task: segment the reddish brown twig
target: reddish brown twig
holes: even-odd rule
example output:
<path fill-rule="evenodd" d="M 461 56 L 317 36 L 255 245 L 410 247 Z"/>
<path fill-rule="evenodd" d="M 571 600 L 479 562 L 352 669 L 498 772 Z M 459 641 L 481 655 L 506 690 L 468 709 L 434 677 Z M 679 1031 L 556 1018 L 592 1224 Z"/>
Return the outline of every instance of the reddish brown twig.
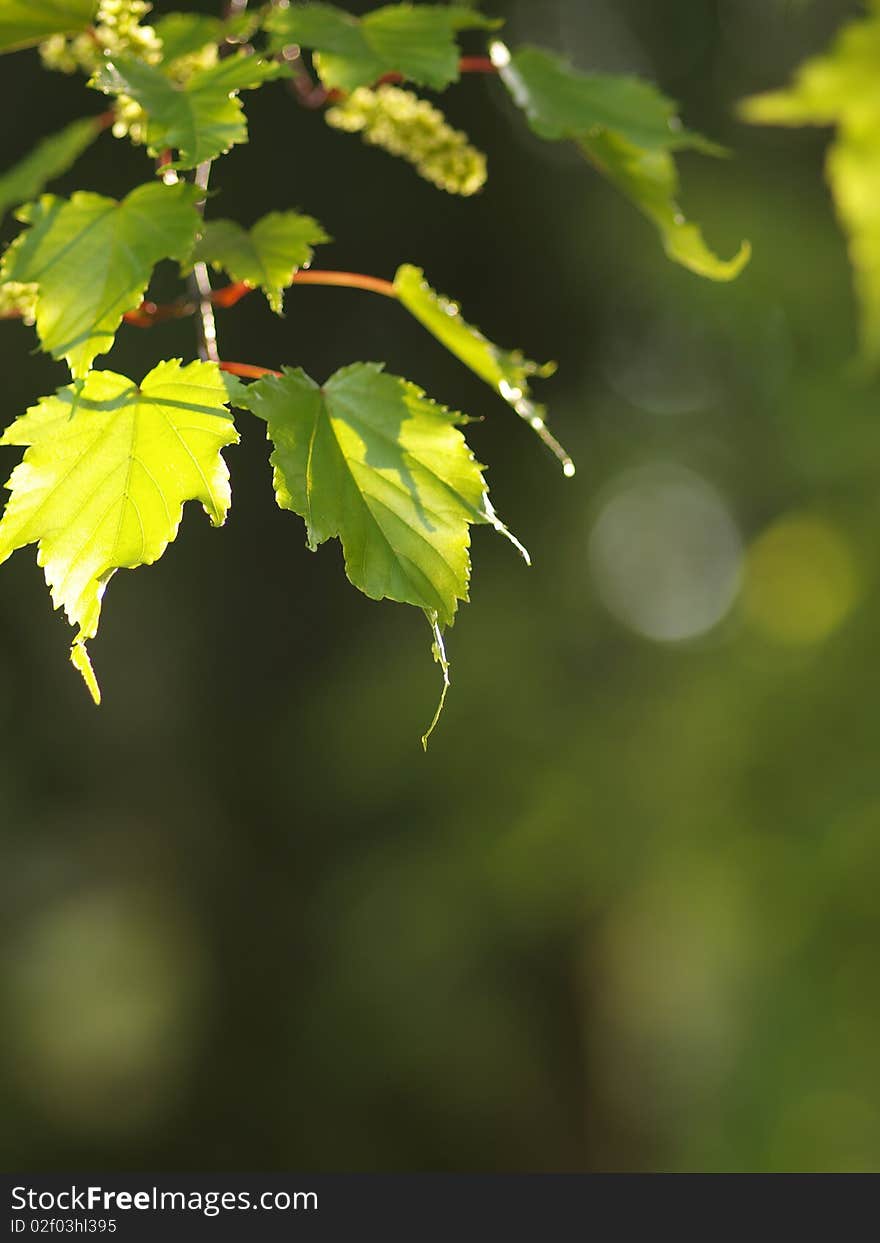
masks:
<path fill-rule="evenodd" d="M 348 96 L 346 91 L 337 88 L 327 89 L 313 81 L 303 62 L 301 54 L 298 48 L 296 54 L 290 57 L 284 57 L 295 65 L 294 76 L 289 83 L 291 89 L 301 104 L 310 109 L 317 109 L 326 105 L 339 102 Z M 488 57 L 480 56 L 465 56 L 460 58 L 458 67 L 461 74 L 475 73 L 496 74 L 498 69 Z M 407 80 L 400 72 L 389 72 L 379 77 L 373 85 L 375 87 L 387 84 L 398 84 Z"/>
<path fill-rule="evenodd" d="M 397 292 L 392 282 L 365 274 L 337 271 L 303 269 L 297 271 L 292 278 L 292 284 L 302 284 L 352 288 L 364 290 L 392 298 L 397 298 Z M 212 292 L 213 305 L 223 308 L 231 307 L 254 290 L 254 286 L 244 282 L 236 282 Z"/>
<path fill-rule="evenodd" d="M 234 362 L 221 361 L 217 364 L 221 370 L 233 375 L 250 379 L 259 379 L 269 375 L 281 379 L 282 373 L 278 371 L 251 364 Z"/>
<path fill-rule="evenodd" d="M 157 323 L 172 319 L 183 318 L 194 314 L 196 308 L 193 302 L 185 299 L 180 299 L 170 304 L 157 304 L 151 301 L 145 301 L 135 310 L 125 313 L 123 317 L 126 322 L 140 328 L 148 328 Z"/>

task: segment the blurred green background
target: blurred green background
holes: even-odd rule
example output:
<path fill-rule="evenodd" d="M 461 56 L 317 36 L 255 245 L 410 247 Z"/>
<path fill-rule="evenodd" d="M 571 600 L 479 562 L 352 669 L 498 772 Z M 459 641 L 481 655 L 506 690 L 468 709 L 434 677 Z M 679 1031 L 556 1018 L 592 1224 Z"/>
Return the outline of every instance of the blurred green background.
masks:
<path fill-rule="evenodd" d="M 645 73 L 681 102 L 686 123 L 731 146 L 731 161 L 683 156 L 684 204 L 723 255 L 750 237 L 754 261 L 734 285 L 712 285 L 668 264 L 650 227 L 567 147 L 533 139 L 497 82 L 471 76 L 447 94 L 444 108 L 490 156 L 490 185 L 473 201 L 447 198 L 391 158 L 331 129 L 274 85 L 247 99 L 252 141 L 216 166 L 210 212 L 250 223 L 271 208 L 302 207 L 336 237 L 317 264 L 390 276 L 399 262 L 414 261 L 497 341 L 561 363 L 540 394 L 580 469 L 569 482 L 523 424 L 394 305 L 355 291 L 294 288 L 278 321 L 255 296 L 221 315 L 222 355 L 265 365 L 300 364 L 319 379 L 354 359 L 382 359 L 444 402 L 485 420 L 468 429 L 504 518 L 532 551 L 531 571 L 487 529 L 475 532 L 473 596 L 449 637 L 454 687 L 427 756 L 418 747 L 439 687 L 418 612 L 365 600 L 345 582 L 337 545 L 308 554 L 300 520 L 273 507 L 263 432 L 242 415 L 243 445 L 229 452 L 236 504 L 222 533 L 190 506 L 178 541 L 156 567 L 114 578 L 93 656 L 106 699 L 97 711 L 67 661 L 69 636 L 28 549 L 3 567 L 0 589 L 2 868 L 0 875 L 0 1160 L 6 1168 L 401 1170 L 875 1170 L 880 1168 L 880 904 L 880 810 L 877 636 L 880 629 L 880 410 L 877 386 L 854 379 L 855 317 L 847 259 L 821 173 L 826 134 L 748 129 L 733 117 L 738 97 L 778 84 L 858 6 L 822 0 L 497 0 L 511 45 L 530 40 L 566 52 L 579 67 Z M 79 79 L 41 74 L 33 51 L 3 58 L 2 165 L 69 119 L 103 106 Z M 35 353 L 32 329 L 0 325 L 3 423 L 66 379 L 64 368 Z M 146 155 L 106 136 L 58 186 L 121 194 L 151 174 Z M 195 351 L 191 322 L 122 331 L 107 364 L 138 378 L 161 358 Z"/>

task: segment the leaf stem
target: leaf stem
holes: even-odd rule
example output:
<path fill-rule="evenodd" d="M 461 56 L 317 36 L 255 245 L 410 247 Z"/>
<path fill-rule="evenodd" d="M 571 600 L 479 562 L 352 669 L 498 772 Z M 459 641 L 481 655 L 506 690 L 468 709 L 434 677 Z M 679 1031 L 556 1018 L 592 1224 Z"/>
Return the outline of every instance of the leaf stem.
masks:
<path fill-rule="evenodd" d="M 276 370 L 266 368 L 252 364 L 217 360 L 220 370 L 239 377 L 250 379 L 258 379 L 268 376 L 281 377 L 282 373 Z"/>
<path fill-rule="evenodd" d="M 189 290 L 198 309 L 197 324 L 198 348 L 199 357 L 204 361 L 219 362 L 219 355 L 211 285 L 207 265 L 203 262 L 196 262 L 188 279 Z M 205 161 L 197 167 L 194 178 L 194 184 L 207 193 L 212 161 Z M 206 194 L 197 205 L 197 210 L 203 215 L 206 198 Z"/>

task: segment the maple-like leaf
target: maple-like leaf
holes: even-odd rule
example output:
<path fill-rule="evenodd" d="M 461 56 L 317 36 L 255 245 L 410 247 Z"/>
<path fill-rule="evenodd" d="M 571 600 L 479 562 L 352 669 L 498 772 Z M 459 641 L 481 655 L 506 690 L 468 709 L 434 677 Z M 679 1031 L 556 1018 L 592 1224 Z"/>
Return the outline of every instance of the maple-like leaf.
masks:
<path fill-rule="evenodd" d="M 459 78 L 459 51 L 454 35 L 460 29 L 497 27 L 501 23 L 462 5 L 401 4 L 384 6 L 358 18 L 330 4 L 310 3 L 273 8 L 265 23 L 274 51 L 294 43 L 313 50 L 316 69 L 325 87 L 349 92 L 372 83 L 389 72 L 411 81 L 440 91 Z"/>
<path fill-rule="evenodd" d="M 207 222 L 193 252 L 193 262 L 204 262 L 225 272 L 231 279 L 263 290 L 272 309 L 280 315 L 282 308 L 282 292 L 290 285 L 296 271 L 312 262 L 313 246 L 331 240 L 314 218 L 291 211 L 267 214 L 249 230 L 230 220 L 214 220 Z"/>
<path fill-rule="evenodd" d="M 139 386 L 115 372 L 94 371 L 32 407 L 5 431 L 0 444 L 27 446 L 8 483 L 11 494 L 0 524 L 0 564 L 19 548 L 35 542 L 55 608 L 63 607 L 71 624 L 78 628 L 71 655 L 97 702 L 100 696 L 85 645 L 97 633 L 103 595 L 114 571 L 154 563 L 177 534 L 185 501 L 199 500 L 215 526 L 223 524 L 230 504 L 229 475 L 220 451 L 239 439 L 226 407 L 227 389 L 215 363 L 167 361 L 154 368 Z"/>
<path fill-rule="evenodd" d="M 453 621 L 458 601 L 467 599 L 469 572 L 469 524 L 494 522 L 482 473 L 457 426 L 460 417 L 428 399 L 414 384 L 384 372 L 380 364 L 357 363 L 339 370 L 321 387 L 300 370 L 287 369 L 280 378 L 266 377 L 248 391 L 249 408 L 265 421 L 274 448 L 272 459 L 277 504 L 304 517 L 311 549 L 335 536 L 342 542 L 347 574 L 351 582 L 372 599 L 386 598 L 420 607 L 445 626 Z"/>
<path fill-rule="evenodd" d="M 123 315 L 140 304 L 155 265 L 165 257 L 183 262 L 189 255 L 201 220 L 194 206 L 202 192 L 188 183 L 166 185 L 158 181 L 139 186 L 120 202 L 93 193 L 78 192 L 68 201 L 48 194 L 24 209 L 18 217 L 29 226 L 4 254 L 0 280 L 37 286 L 36 327 L 44 349 L 57 358 L 66 358 L 75 379 L 86 375 L 95 357 L 109 350 Z"/>
<path fill-rule="evenodd" d="M 290 67 L 284 63 L 266 61 L 242 51 L 219 61 L 216 65 L 196 71 L 182 83 L 166 75 L 161 68 L 124 57 L 113 58 L 93 77 L 92 84 L 109 94 L 124 95 L 134 99 L 143 109 L 147 118 L 146 138 L 151 153 L 157 154 L 166 149 L 176 149 L 179 155 L 173 166 L 182 169 L 191 168 L 225 153 L 234 145 L 247 140 L 247 123 L 238 92 L 257 88 L 267 81 L 291 75 Z"/>

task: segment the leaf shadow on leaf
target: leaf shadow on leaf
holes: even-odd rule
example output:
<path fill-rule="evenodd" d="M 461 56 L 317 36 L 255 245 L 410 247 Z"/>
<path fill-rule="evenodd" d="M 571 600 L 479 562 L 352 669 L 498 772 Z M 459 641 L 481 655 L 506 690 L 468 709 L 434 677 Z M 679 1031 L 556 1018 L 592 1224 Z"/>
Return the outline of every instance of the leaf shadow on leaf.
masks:
<path fill-rule="evenodd" d="M 142 401 L 156 407 L 187 411 L 219 418 L 228 417 L 225 411 L 218 412 L 216 408 L 198 403 L 160 397 L 152 393 L 144 393 L 139 386 L 132 382 L 131 387 L 111 398 L 99 401 L 76 392 L 71 386 L 60 388 L 55 395 L 58 401 L 70 407 L 70 419 L 80 410 L 98 413 L 108 413 L 125 408 L 131 401 L 133 394 L 138 393 Z"/>
<path fill-rule="evenodd" d="M 368 436 L 358 429 L 366 424 L 364 419 L 358 417 L 356 401 L 350 403 L 333 392 L 329 394 L 328 410 L 332 417 L 336 408 L 351 431 L 358 435 L 364 449 L 364 464 L 377 471 L 392 472 L 398 476 L 400 489 L 411 498 L 419 521 L 427 531 L 434 532 L 438 528 L 431 520 L 422 500 L 417 483 L 401 454 L 401 445 L 405 444 L 404 427 L 411 420 L 416 421 L 417 411 L 410 408 L 410 403 L 415 404 L 419 399 L 414 392 L 400 393 L 394 392 L 394 419 L 380 429 L 368 423 Z M 328 395 L 322 390 L 326 402 Z M 460 497 L 455 500 L 460 506 Z"/>

